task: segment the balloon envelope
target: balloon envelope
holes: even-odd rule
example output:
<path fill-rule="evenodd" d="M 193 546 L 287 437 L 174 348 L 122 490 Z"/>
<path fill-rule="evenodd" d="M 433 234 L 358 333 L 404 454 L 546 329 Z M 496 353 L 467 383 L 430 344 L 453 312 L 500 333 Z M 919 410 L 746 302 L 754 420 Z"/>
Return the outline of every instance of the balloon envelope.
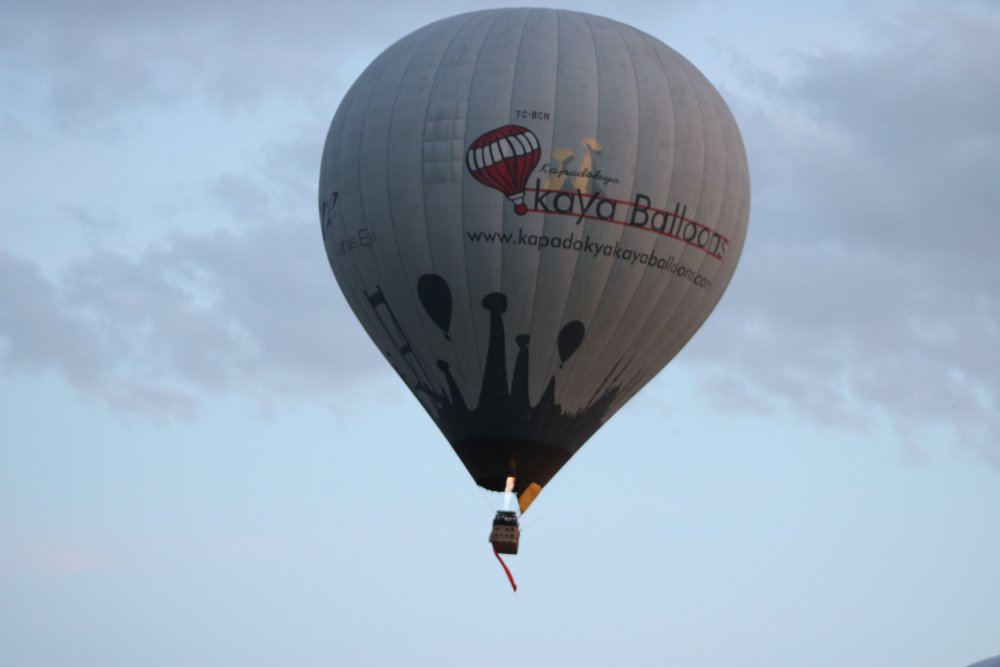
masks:
<path fill-rule="evenodd" d="M 436 422 L 478 484 L 500 492 L 509 476 L 515 477 L 522 511 L 582 444 L 673 357 L 703 323 L 729 283 L 743 246 L 749 207 L 749 183 L 744 147 L 731 113 L 715 89 L 695 67 L 665 44 L 629 26 L 591 15 L 562 10 L 504 9 L 459 15 L 421 28 L 388 48 L 363 73 L 344 98 L 332 122 L 323 155 L 319 189 L 322 236 L 336 280 L 366 331 Z"/>

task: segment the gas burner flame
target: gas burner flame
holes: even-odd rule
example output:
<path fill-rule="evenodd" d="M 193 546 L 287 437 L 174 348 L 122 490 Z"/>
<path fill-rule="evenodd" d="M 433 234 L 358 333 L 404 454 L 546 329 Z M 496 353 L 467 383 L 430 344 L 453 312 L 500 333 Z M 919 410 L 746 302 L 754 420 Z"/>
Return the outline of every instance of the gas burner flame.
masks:
<path fill-rule="evenodd" d="M 504 493 L 504 511 L 510 511 L 513 502 L 515 485 L 516 480 L 514 476 L 507 476 Z"/>

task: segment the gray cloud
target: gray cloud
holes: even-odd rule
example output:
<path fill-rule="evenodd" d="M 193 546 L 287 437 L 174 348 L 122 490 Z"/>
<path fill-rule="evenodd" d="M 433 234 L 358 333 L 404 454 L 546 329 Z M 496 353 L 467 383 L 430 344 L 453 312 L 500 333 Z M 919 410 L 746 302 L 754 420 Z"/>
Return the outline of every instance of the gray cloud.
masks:
<path fill-rule="evenodd" d="M 0 323 L 3 358 L 5 363 L 16 368 L 31 368 L 51 364 L 59 367 L 64 374 L 79 385 L 93 385 L 98 379 L 106 351 L 102 342 L 79 318 L 66 311 L 57 289 L 45 277 L 36 263 L 0 250 Z"/>
<path fill-rule="evenodd" d="M 741 268 L 705 340 L 696 342 L 691 358 L 705 365 L 713 386 L 735 404 L 752 409 L 782 405 L 824 423 L 863 428 L 887 419 L 909 448 L 927 447 L 943 438 L 975 450 L 1000 470 L 1000 353 L 1000 272 L 993 254 L 1000 244 L 997 216 L 1000 194 L 995 184 L 1000 150 L 1000 88 L 994 63 L 1000 62 L 1000 12 L 987 5 L 952 5 L 914 11 L 874 30 L 869 50 L 834 52 L 800 57 L 796 74 L 785 81 L 759 75 L 760 98 L 738 104 L 756 185 L 750 235 Z M 717 362 L 721 350 L 725 365 L 708 368 L 709 352 Z"/>
<path fill-rule="evenodd" d="M 135 108 L 152 110 L 203 97 L 231 112 L 243 111 L 268 101 L 297 99 L 325 114 L 332 108 L 363 68 L 389 44 L 426 23 L 458 13 L 495 6 L 488 2 L 440 0 L 431 5 L 400 0 L 372 3 L 305 1 L 290 5 L 256 0 L 246 2 L 185 0 L 156 4 L 101 0 L 86 3 L 46 0 L 6 6 L 0 32 L 0 87 L 10 99 L 30 99 L 39 112 L 49 114 L 64 131 L 114 131 L 124 112 Z M 681 8 L 634 7 L 637 16 L 665 20 Z M 603 13 L 616 10 L 594 0 L 574 4 L 574 9 Z M 24 71 L 32 71 L 32 78 L 21 77 Z M 0 116 L 0 121 L 14 122 L 9 116 Z"/>
<path fill-rule="evenodd" d="M 352 382 L 390 373 L 341 298 L 323 252 L 315 204 L 318 162 L 334 102 L 313 117 L 284 120 L 277 125 L 258 110 L 262 133 L 243 137 L 226 172 L 206 170 L 198 164 L 211 148 L 197 122 L 218 123 L 218 113 L 198 115 L 187 122 L 197 140 L 182 134 L 172 138 L 180 147 L 141 167 L 150 189 L 140 193 L 122 192 L 113 178 L 91 180 L 95 187 L 50 191 L 40 182 L 36 193 L 19 193 L 0 208 L 6 238 L 17 239 L 34 221 L 59 216 L 54 238 L 13 244 L 23 249 L 0 254 L 0 353 L 8 370 L 45 368 L 58 371 L 86 395 L 100 398 L 117 408 L 159 417 L 195 417 L 202 398 L 209 394 L 237 394 L 266 402 L 285 396 L 340 400 Z M 65 102 L 70 114 L 100 114 L 104 103 L 148 104 L 156 95 L 139 85 L 132 92 Z M 68 142 L 97 150 L 106 161 L 87 165 L 93 170 L 120 169 L 127 142 L 93 137 Z M 128 130 L 153 145 L 163 117 L 173 121 L 178 114 L 168 108 L 157 110 L 149 126 L 137 125 Z M 95 61 L 54 66 L 52 75 L 69 80 L 99 64 Z M 75 182 L 67 164 L 56 159 L 43 173 L 54 182 Z M 135 11 L 125 7 L 108 25 L 127 26 Z M 69 32 L 73 9 L 64 16 L 45 17 Z M 151 55 L 141 66 L 156 74 L 165 60 Z M 98 5 L 81 22 L 98 21 L 108 6 Z M 42 204 L 35 218 L 25 216 L 24 206 Z M 11 112 L 27 118 L 34 109 L 23 104 Z M 112 105 L 126 124 L 137 118 Z M 122 29 L 122 40 L 139 39 L 138 35 Z M 108 26 L 95 28 L 92 40 L 98 38 Z M 147 28 L 153 19 L 145 15 L 140 23 Z M 52 258 L 49 247 L 58 248 L 59 259 Z M 158 73 L 145 83 L 157 84 Z"/>
<path fill-rule="evenodd" d="M 9 95 L 28 100 L 66 131 L 113 130 L 123 119 L 123 113 L 136 109 L 154 110 L 204 98 L 234 113 L 275 99 L 308 99 L 329 102 L 328 95 L 340 95 L 355 74 L 349 60 L 330 59 L 338 50 L 344 55 L 364 48 L 365 35 L 347 26 L 357 25 L 365 10 L 361 5 L 340 6 L 329 3 L 301 3 L 295 12 L 275 3 L 168 3 L 159 5 L 106 1 L 81 4 L 53 0 L 37 3 L 17 3 L 6 9 L 4 24 L 0 29 L 0 52 L 3 56 L 0 78 Z M 383 24 L 375 23 L 371 29 L 378 35 Z M 25 71 L 33 71 L 30 79 L 18 75 Z"/>
<path fill-rule="evenodd" d="M 1000 96 L 995 64 L 1000 61 L 1000 16 L 989 2 L 920 7 L 871 27 L 865 47 L 788 56 L 790 75 L 752 70 L 752 59 L 743 59 L 743 96 L 730 96 L 750 152 L 754 193 L 750 234 L 741 267 L 722 305 L 683 357 L 700 368 L 707 388 L 729 409 L 790 411 L 823 425 L 863 432 L 887 423 L 914 452 L 943 437 L 975 451 L 1000 469 L 998 406 L 1000 387 L 1000 275 L 991 252 L 1000 245 L 995 212 L 1000 206 L 1000 190 L 994 186 L 1000 143 Z M 204 211 L 187 208 L 172 215 L 208 217 L 203 232 L 175 231 L 136 251 L 118 250 L 110 231 L 137 225 L 130 215 L 67 203 L 63 206 L 87 229 L 92 248 L 58 273 L 10 252 L 0 254 L 0 349 L 9 368 L 49 367 L 122 409 L 190 417 L 205 393 L 237 393 L 260 397 L 341 392 L 345 381 L 389 372 L 355 323 L 326 268 L 312 206 L 322 136 L 340 95 L 361 66 L 391 40 L 436 17 L 467 9 L 458 3 L 435 8 L 436 16 L 405 3 L 377 9 L 316 3 L 293 13 L 274 6 L 176 3 L 152 8 L 126 3 L 48 3 L 20 3 L 0 27 L 1 84 L 66 123 L 119 122 L 126 108 L 156 108 L 206 96 L 229 112 L 269 100 L 294 99 L 313 111 L 283 137 L 261 136 L 246 165 L 204 183 Z M 12 76 L 34 58 L 46 66 L 35 82 Z M 18 118 L 7 113 L 4 126 L 16 129 Z"/>
<path fill-rule="evenodd" d="M 75 386 L 120 408 L 155 415 L 193 417 L 204 394 L 234 393 L 269 400 L 273 397 L 337 397 L 352 383 L 389 372 L 341 299 L 327 267 L 314 225 L 253 225 L 239 232 L 219 231 L 199 235 L 175 233 L 136 257 L 98 248 L 77 259 L 58 279 L 47 279 L 36 264 L 6 253 L 0 254 L 0 301 L 5 305 L 0 316 L 0 342 L 7 368 L 51 368 L 63 373 Z"/>

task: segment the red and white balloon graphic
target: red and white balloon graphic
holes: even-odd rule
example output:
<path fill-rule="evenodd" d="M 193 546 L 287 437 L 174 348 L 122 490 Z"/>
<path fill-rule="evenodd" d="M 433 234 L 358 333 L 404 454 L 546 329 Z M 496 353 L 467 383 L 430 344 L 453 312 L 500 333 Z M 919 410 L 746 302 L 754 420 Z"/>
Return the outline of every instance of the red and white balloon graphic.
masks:
<path fill-rule="evenodd" d="M 523 199 L 527 181 L 540 158 L 539 141 L 535 134 L 525 127 L 509 124 L 487 132 L 474 140 L 467 150 L 466 159 L 467 168 L 473 177 L 478 181 L 501 192 L 514 203 L 514 210 L 519 215 L 523 215 L 528 211 Z"/>

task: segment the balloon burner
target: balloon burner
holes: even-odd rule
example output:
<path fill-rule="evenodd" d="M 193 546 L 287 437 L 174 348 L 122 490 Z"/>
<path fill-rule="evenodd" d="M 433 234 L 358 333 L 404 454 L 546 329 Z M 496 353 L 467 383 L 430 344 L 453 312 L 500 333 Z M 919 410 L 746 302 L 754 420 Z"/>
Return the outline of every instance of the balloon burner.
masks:
<path fill-rule="evenodd" d="M 519 532 L 518 520 L 516 512 L 510 509 L 514 496 L 515 477 L 509 476 L 506 481 L 505 492 L 504 509 L 497 512 L 493 522 L 489 540 L 496 552 L 507 554 L 518 554 Z"/>

